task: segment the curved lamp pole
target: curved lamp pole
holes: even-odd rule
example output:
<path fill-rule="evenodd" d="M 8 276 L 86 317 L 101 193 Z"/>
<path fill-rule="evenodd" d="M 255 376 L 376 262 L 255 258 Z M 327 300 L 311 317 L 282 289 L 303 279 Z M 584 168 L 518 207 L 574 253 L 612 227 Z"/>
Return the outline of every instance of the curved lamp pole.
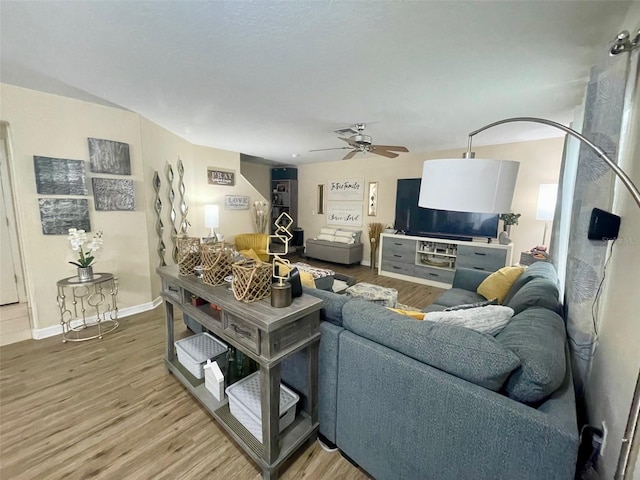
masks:
<path fill-rule="evenodd" d="M 494 122 L 470 133 L 469 134 L 467 157 L 472 157 L 471 151 L 472 137 L 479 133 L 495 126 L 507 123 L 522 122 L 538 123 L 554 127 L 576 138 L 590 147 L 615 173 L 629 191 L 639 208 L 640 206 L 640 192 L 628 175 L 613 161 L 607 155 L 601 148 L 597 146 L 588 139 L 576 131 L 559 123 L 546 119 L 534 117 L 515 117 Z"/>
<path fill-rule="evenodd" d="M 472 156 L 471 149 L 472 137 L 477 134 L 492 127 L 506 123 L 519 122 L 529 122 L 542 124 L 557 128 L 576 138 L 590 147 L 615 173 L 629 191 L 639 208 L 640 206 L 640 192 L 626 173 L 614 162 L 608 157 L 604 151 L 578 132 L 559 123 L 549 120 L 533 117 L 515 117 L 502 120 L 492 123 L 470 133 L 468 143 L 468 150 L 466 156 L 468 158 Z M 640 373 L 637 380 L 630 411 L 622 442 L 615 478 L 620 479 L 626 478 L 627 470 L 631 447 L 631 443 L 636 434 L 636 430 L 640 416 Z"/>

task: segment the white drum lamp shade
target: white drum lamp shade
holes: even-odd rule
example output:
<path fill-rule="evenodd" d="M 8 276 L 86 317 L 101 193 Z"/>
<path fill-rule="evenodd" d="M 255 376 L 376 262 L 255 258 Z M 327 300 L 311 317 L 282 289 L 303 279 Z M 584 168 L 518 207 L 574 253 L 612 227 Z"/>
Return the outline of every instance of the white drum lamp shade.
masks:
<path fill-rule="evenodd" d="M 446 159 L 428 160 L 424 162 L 418 205 L 423 208 L 480 213 L 503 213 L 510 212 L 520 162 L 501 160 L 466 158 L 458 159 Z"/>
<path fill-rule="evenodd" d="M 210 233 L 210 237 L 215 237 L 214 229 L 219 227 L 219 209 L 218 205 L 210 205 L 205 205 L 205 227 L 211 229 Z"/>

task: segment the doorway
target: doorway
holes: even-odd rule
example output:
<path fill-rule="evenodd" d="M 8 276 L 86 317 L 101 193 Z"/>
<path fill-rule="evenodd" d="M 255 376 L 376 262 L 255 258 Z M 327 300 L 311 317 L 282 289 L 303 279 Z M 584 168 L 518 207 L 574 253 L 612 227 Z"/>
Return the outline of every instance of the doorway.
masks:
<path fill-rule="evenodd" d="M 32 338 L 30 318 L 22 267 L 13 193 L 9 163 L 9 144 L 7 124 L 1 121 L 0 126 L 0 345 L 5 345 Z"/>

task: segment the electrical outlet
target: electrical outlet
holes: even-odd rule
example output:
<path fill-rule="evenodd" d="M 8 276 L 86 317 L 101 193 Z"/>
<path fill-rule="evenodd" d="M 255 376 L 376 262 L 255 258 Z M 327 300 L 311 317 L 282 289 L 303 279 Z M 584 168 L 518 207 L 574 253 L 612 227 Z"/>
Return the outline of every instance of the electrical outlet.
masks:
<path fill-rule="evenodd" d="M 606 423 L 604 420 L 602 423 L 602 433 L 601 444 L 599 454 L 601 456 L 603 456 L 605 451 L 607 435 L 607 428 Z"/>

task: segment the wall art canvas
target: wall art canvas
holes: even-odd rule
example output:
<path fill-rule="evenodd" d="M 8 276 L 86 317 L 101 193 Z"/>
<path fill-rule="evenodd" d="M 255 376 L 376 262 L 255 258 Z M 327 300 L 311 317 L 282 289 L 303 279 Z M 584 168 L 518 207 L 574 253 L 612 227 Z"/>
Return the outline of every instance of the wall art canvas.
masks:
<path fill-rule="evenodd" d="M 363 200 L 364 196 L 364 178 L 359 177 L 357 178 L 351 178 L 336 180 L 329 180 L 328 185 L 327 200 Z"/>
<path fill-rule="evenodd" d="M 131 211 L 135 210 L 135 205 L 134 184 L 133 180 L 122 179 L 92 178 L 93 191 L 96 211 Z"/>
<path fill-rule="evenodd" d="M 84 229 L 87 233 L 91 231 L 88 200 L 86 199 L 73 199 L 42 198 L 38 199 L 43 234 L 48 235 L 67 235 L 70 228 Z"/>
<path fill-rule="evenodd" d="M 329 204 L 327 207 L 327 225 L 334 225 L 361 226 L 363 222 L 362 215 L 362 204 Z"/>
<path fill-rule="evenodd" d="M 90 165 L 91 172 L 98 173 L 125 175 L 131 175 L 129 144 L 108 140 L 92 138 L 88 138 Z"/>
<path fill-rule="evenodd" d="M 81 160 L 74 160 L 46 157 L 38 156 L 34 156 L 34 167 L 37 191 L 38 194 L 51 195 L 88 195 L 85 177 L 85 162 Z"/>

